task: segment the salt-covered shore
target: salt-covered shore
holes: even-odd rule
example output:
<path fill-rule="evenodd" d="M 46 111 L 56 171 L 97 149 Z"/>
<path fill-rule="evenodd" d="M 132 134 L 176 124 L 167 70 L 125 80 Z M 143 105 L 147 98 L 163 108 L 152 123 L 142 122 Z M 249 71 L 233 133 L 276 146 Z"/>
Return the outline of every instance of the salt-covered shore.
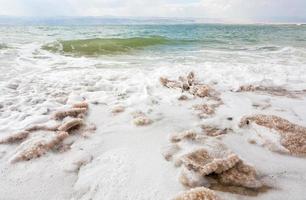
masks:
<path fill-rule="evenodd" d="M 195 199 L 252 200 L 305 200 L 306 174 L 305 136 L 306 118 L 306 31 L 305 26 L 278 25 L 157 25 L 74 26 L 0 26 L 0 200 L 166 200 Z"/>
<path fill-rule="evenodd" d="M 196 67 L 166 68 L 152 69 L 148 75 L 148 69 L 73 69 L 49 70 L 31 73 L 24 78 L 16 78 L 2 85 L 3 95 L 0 106 L 1 139 L 5 139 L 0 146 L 1 171 L 0 176 L 0 199 L 64 199 L 143 200 L 184 199 L 183 195 L 195 200 L 193 193 L 197 193 L 200 199 L 216 199 L 231 200 L 242 199 L 277 200 L 284 199 L 304 200 L 306 195 L 304 188 L 306 179 L 306 132 L 305 91 L 301 83 L 291 84 L 285 81 L 280 84 L 261 81 L 249 81 L 248 76 L 254 79 L 255 75 L 248 72 L 240 79 L 233 73 L 229 74 L 225 71 L 219 73 Z M 8 138 L 19 131 L 25 131 L 16 138 Z M 79 119 L 83 122 L 78 121 L 68 124 L 74 119 Z M 35 129 L 34 125 L 46 125 Z M 68 112 L 76 108 L 81 110 Z M 38 153 L 36 146 L 39 142 Z M 193 186 L 198 189 L 190 190 Z M 28 152 L 35 147 L 35 151 Z M 280 76 L 277 81 L 282 81 Z"/>

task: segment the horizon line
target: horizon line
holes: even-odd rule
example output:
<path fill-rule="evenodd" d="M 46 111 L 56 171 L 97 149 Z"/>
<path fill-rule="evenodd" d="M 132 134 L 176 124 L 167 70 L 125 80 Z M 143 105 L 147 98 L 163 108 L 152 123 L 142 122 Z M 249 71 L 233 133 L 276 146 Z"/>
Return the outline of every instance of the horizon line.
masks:
<path fill-rule="evenodd" d="M 177 23 L 183 23 L 184 19 L 186 24 L 242 24 L 265 24 L 270 25 L 268 24 L 274 25 L 272 24 L 279 25 L 286 25 L 297 24 L 302 25 L 306 24 L 306 19 L 281 19 L 283 20 L 271 19 L 244 20 L 234 19 L 215 18 L 195 17 L 177 17 L 173 16 L 169 17 L 145 16 L 115 16 L 111 15 L 101 16 L 79 16 L 73 15 L 69 16 L 65 15 L 49 16 L 29 16 L 7 15 L 0 15 L 0 20 L 4 18 L 19 19 L 34 20 L 41 20 L 64 19 L 82 19 L 88 18 L 90 21 L 90 18 L 95 19 L 111 19 L 134 20 L 153 20 L 151 21 L 158 20 L 180 20 L 182 21 Z M 191 21 L 187 22 L 187 20 L 196 20 L 193 22 Z M 0 21 L 0 25 L 3 25 Z"/>

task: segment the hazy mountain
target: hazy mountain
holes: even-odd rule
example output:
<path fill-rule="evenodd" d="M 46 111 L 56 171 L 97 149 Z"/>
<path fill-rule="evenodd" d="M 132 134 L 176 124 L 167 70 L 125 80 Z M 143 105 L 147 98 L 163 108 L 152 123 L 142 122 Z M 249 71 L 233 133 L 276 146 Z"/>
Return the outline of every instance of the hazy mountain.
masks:
<path fill-rule="evenodd" d="M 27 17 L 20 17 L 0 16 L 0 25 L 92 25 L 115 24 L 171 24 L 206 23 L 223 23 L 223 20 L 215 19 L 207 19 L 185 18 L 139 18 L 133 17 L 135 18 L 115 17 L 55 17 L 49 18 Z"/>

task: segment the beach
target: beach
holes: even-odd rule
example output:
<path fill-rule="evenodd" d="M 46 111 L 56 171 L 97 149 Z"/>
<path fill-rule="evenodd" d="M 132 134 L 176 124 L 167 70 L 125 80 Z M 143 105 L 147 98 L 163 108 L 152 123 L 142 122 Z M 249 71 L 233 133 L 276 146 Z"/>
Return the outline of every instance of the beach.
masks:
<path fill-rule="evenodd" d="M 0 200 L 44 199 L 77 200 L 101 199 L 106 200 L 151 200 L 180 199 L 179 195 L 195 188 L 209 189 L 213 199 L 234 200 L 256 199 L 261 200 L 304 200 L 306 196 L 305 186 L 306 176 L 306 68 L 306 27 L 293 25 L 238 25 L 191 24 L 187 25 L 117 25 L 95 26 L 0 26 Z"/>

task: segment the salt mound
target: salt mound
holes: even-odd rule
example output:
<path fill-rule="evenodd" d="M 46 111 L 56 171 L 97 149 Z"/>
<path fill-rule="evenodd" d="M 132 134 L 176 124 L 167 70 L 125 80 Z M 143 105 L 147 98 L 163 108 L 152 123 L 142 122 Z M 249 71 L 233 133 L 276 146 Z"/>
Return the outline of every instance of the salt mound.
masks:
<path fill-rule="evenodd" d="M 20 152 L 17 152 L 17 153 L 13 158 L 11 161 L 13 163 L 21 161 L 27 161 L 36 158 L 40 157 L 48 151 L 52 149 L 57 145 L 61 143 L 64 139 L 68 137 L 70 135 L 66 132 L 59 132 L 48 141 L 44 141 L 44 140 L 38 142 L 32 145 Z"/>
<path fill-rule="evenodd" d="M 237 92 L 254 92 L 265 93 L 276 96 L 285 96 L 291 98 L 297 98 L 302 95 L 305 95 L 306 91 L 305 90 L 297 91 L 290 91 L 281 87 L 270 86 L 254 85 L 243 85 L 242 87 L 241 85 Z"/>
<path fill-rule="evenodd" d="M 187 130 L 189 131 L 185 131 L 180 133 L 174 134 L 170 136 L 170 140 L 172 143 L 176 143 L 186 139 L 188 140 L 192 140 L 196 138 L 197 134 L 197 133 L 192 130 Z"/>
<path fill-rule="evenodd" d="M 198 187 L 185 192 L 179 195 L 172 200 L 220 200 L 220 198 L 211 190 L 204 187 Z"/>
<path fill-rule="evenodd" d="M 191 94 L 200 98 L 209 97 L 213 96 L 213 93 L 215 93 L 212 88 L 207 85 L 197 82 L 196 81 L 194 72 L 190 72 L 186 77 L 180 76 L 178 80 L 168 80 L 170 79 L 164 77 L 160 77 L 160 81 L 161 85 L 162 85 L 169 88 L 174 88 L 180 89 L 183 91 L 189 92 Z"/>
<path fill-rule="evenodd" d="M 240 160 L 234 167 L 222 173 L 217 175 L 219 183 L 226 185 L 239 186 L 247 188 L 258 188 L 262 187 L 262 183 L 261 182 L 257 180 L 256 175 L 257 177 L 255 168 L 249 165 L 245 164 L 241 161 Z"/>
<path fill-rule="evenodd" d="M 197 104 L 199 105 L 194 105 L 193 108 L 200 113 L 198 114 L 200 117 L 207 118 L 205 117 L 210 116 L 216 113 L 215 112 L 216 107 L 219 107 L 214 105 L 201 104 Z"/>
<path fill-rule="evenodd" d="M 125 111 L 125 107 L 123 106 L 118 105 L 120 106 L 115 106 L 112 110 L 111 112 L 114 114 L 116 114 L 121 113 Z"/>
<path fill-rule="evenodd" d="M 58 111 L 53 114 L 53 118 L 59 120 L 69 116 L 70 117 L 77 117 L 82 114 L 83 114 L 88 110 L 85 108 L 71 108 L 71 109 L 60 111 Z"/>
<path fill-rule="evenodd" d="M 209 86 L 205 85 L 196 85 L 191 87 L 190 88 L 190 93 L 201 98 L 202 98 L 206 97 L 210 95 L 210 91 L 212 90 Z"/>
<path fill-rule="evenodd" d="M 134 113 L 133 114 L 133 123 L 137 126 L 146 126 L 151 124 L 152 123 L 154 122 L 149 118 L 148 118 L 146 114 L 142 112 L 136 112 Z"/>
<path fill-rule="evenodd" d="M 0 144 L 11 144 L 21 142 L 23 141 L 29 136 L 30 132 L 28 131 L 20 131 L 22 132 L 15 133 L 1 140 L 0 139 Z"/>
<path fill-rule="evenodd" d="M 229 154 L 219 153 L 210 153 L 205 149 L 199 149 L 195 151 L 185 155 L 181 158 L 182 162 L 189 170 L 193 170 L 204 176 L 214 173 L 219 174 L 225 171 L 230 169 L 237 164 L 240 160 L 238 156 L 234 154 L 228 153 Z"/>
<path fill-rule="evenodd" d="M 170 140 L 180 147 L 179 153 L 171 152 L 171 158 L 174 157 L 173 161 L 176 166 L 181 166 L 181 173 L 179 180 L 183 185 L 189 188 L 206 186 L 205 187 L 215 186 L 216 184 L 229 188 L 233 186 L 240 187 L 245 189 L 258 190 L 264 186 L 257 177 L 257 173 L 254 167 L 244 163 L 239 156 L 230 151 L 221 141 L 213 137 L 204 136 L 191 131 L 187 131 L 177 135 Z M 227 192 L 235 192 L 234 190 L 228 189 Z M 171 159 L 166 159 L 170 161 Z"/>
<path fill-rule="evenodd" d="M 65 122 L 60 126 L 59 126 L 58 130 L 61 131 L 68 131 L 74 128 L 83 124 L 83 120 L 81 119 L 76 118 L 72 118 L 70 119 Z"/>
<path fill-rule="evenodd" d="M 215 128 L 217 127 L 207 126 L 203 125 L 202 127 L 201 125 L 202 130 L 204 131 L 206 135 L 214 137 L 226 134 L 228 132 L 228 128 L 223 129 Z"/>
<path fill-rule="evenodd" d="M 6 144 L 21 143 L 17 148 L 16 152 L 11 159 L 12 164 L 13 163 L 21 161 L 25 161 L 40 157 L 46 153 L 51 150 L 62 152 L 68 149 L 66 144 L 62 142 L 68 137 L 72 130 L 79 128 L 79 132 L 80 131 L 91 131 L 95 130 L 95 126 L 86 128 L 80 128 L 84 124 L 84 120 L 79 118 L 74 118 L 70 116 L 76 117 L 80 115 L 85 113 L 88 109 L 88 105 L 85 101 L 72 105 L 72 108 L 65 111 L 61 111 L 55 112 L 53 117 L 58 120 L 62 119 L 62 122 L 56 121 L 55 125 L 50 126 L 50 124 L 35 124 L 30 126 L 24 130 L 0 140 L 0 144 Z M 54 120 L 50 120 L 49 122 L 54 122 Z M 82 132 L 81 135 L 85 135 Z"/>
<path fill-rule="evenodd" d="M 73 104 L 73 106 L 71 107 L 76 108 L 83 108 L 87 110 L 89 106 L 87 102 L 80 102 Z"/>
<path fill-rule="evenodd" d="M 280 135 L 280 144 L 284 147 L 289 150 L 290 154 L 295 155 L 301 155 L 305 156 L 306 154 L 306 128 L 302 126 L 292 123 L 289 121 L 280 117 L 272 115 L 255 115 L 251 116 L 248 116 L 243 118 L 240 123 L 240 127 L 244 127 L 248 125 L 253 122 L 260 126 L 262 126 L 277 131 Z"/>

